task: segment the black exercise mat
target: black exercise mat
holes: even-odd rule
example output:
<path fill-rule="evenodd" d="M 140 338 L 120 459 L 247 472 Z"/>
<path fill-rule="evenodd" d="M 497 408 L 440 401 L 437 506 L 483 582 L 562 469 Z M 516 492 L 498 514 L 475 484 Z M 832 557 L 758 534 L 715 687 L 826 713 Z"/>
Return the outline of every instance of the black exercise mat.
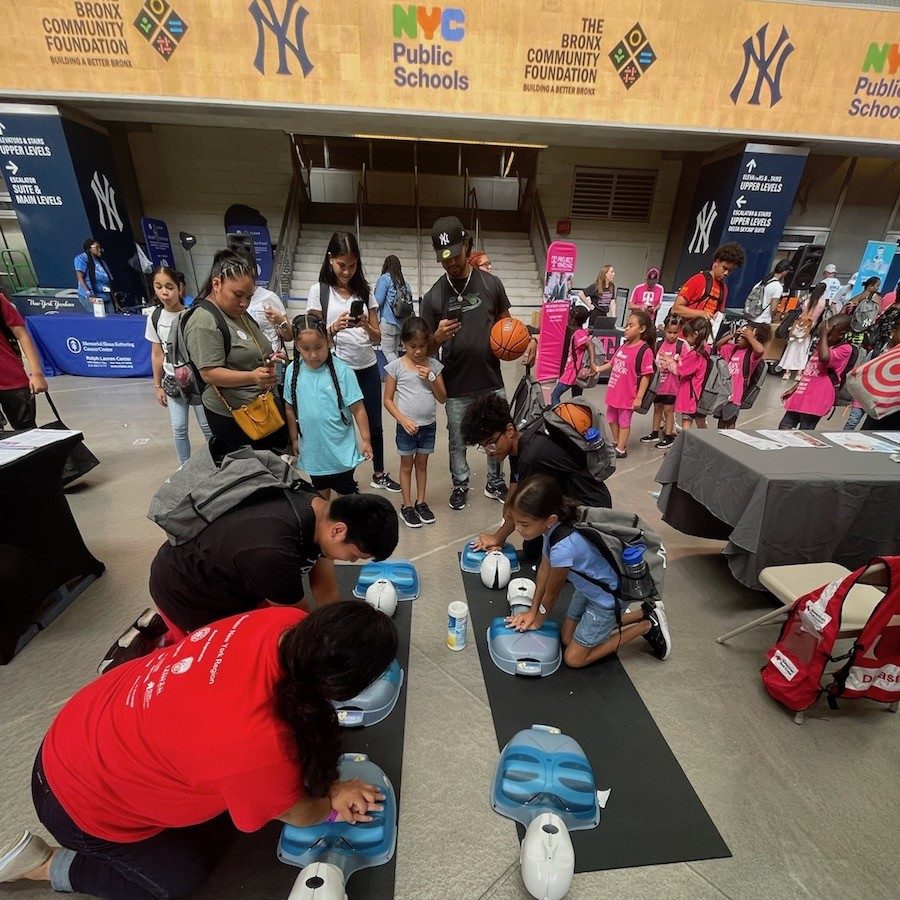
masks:
<path fill-rule="evenodd" d="M 470 615 L 470 637 L 477 645 L 500 749 L 519 731 L 537 723 L 556 726 L 579 743 L 592 763 L 598 790 L 612 789 L 597 829 L 572 832 L 577 873 L 732 856 L 616 655 L 582 670 L 569 669 L 564 663 L 554 675 L 536 679 L 512 676 L 500 671 L 490 658 L 486 632 L 494 616 L 509 615 L 506 593 L 485 588 L 478 575 L 462 574 Z M 572 591 L 568 585 L 554 606 L 552 617 L 563 621 Z M 518 825 L 520 840 L 525 829 Z M 622 652 L 641 652 L 638 647 Z"/>
<path fill-rule="evenodd" d="M 195 897 L 213 900 L 230 897 L 277 898 L 286 900 L 301 869 L 278 861 L 276 850 L 282 826 L 279 822 L 270 824 L 253 834 L 243 834 L 226 825 L 223 830 L 224 840 L 216 867 Z M 395 708 L 387 718 L 377 725 L 361 729 L 351 729 L 344 732 L 344 751 L 365 753 L 383 770 L 394 786 L 399 806 L 407 692 L 409 679 L 408 664 L 411 617 L 413 601 L 403 601 L 398 604 L 394 619 L 399 635 L 398 659 L 404 671 L 404 683 Z M 349 900 L 385 900 L 394 896 L 396 854 L 387 864 L 357 872 L 348 880 L 347 889 Z M 359 573 L 359 566 L 336 566 L 342 597 L 349 597 Z M 398 832 L 398 847 L 403 837 Z"/>

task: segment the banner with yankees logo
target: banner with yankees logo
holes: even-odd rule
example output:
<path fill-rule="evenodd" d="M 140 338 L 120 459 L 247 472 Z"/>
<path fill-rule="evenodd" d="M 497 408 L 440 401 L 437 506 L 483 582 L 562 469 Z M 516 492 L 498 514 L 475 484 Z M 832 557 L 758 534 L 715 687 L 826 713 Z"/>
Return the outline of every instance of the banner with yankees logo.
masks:
<path fill-rule="evenodd" d="M 881 419 L 900 409 L 900 345 L 857 367 L 848 375 L 846 384 L 849 392 L 871 418 Z"/>

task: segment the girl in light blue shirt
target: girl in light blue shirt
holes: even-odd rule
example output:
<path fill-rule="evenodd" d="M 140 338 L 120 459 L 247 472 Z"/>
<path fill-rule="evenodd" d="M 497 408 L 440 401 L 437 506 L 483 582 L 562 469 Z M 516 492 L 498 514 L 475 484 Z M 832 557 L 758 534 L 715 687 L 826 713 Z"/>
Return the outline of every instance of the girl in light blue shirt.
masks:
<path fill-rule="evenodd" d="M 522 482 L 508 500 L 505 515 L 511 517 L 519 534 L 527 541 L 543 536 L 543 554 L 537 574 L 531 610 L 508 618 L 506 623 L 520 631 L 540 628 L 567 581 L 575 587 L 565 619 L 560 628 L 560 639 L 565 646 L 564 661 L 571 667 L 583 667 L 617 652 L 621 646 L 643 636 L 658 659 L 666 659 L 672 649 L 664 603 L 645 602 L 634 613 L 624 610 L 617 616 L 615 594 L 619 587 L 618 575 L 599 549 L 572 525 L 576 514 L 576 504 L 564 496 L 556 480 L 548 475 L 534 475 Z M 553 534 L 563 528 L 563 536 Z"/>
<path fill-rule="evenodd" d="M 312 483 L 325 499 L 330 499 L 332 489 L 341 495 L 359 493 L 354 476 L 355 467 L 364 460 L 372 457 L 369 424 L 358 382 L 353 371 L 331 353 L 324 320 L 315 313 L 299 314 L 293 321 L 295 358 L 287 368 L 285 380 L 285 399 L 289 432 L 298 467 L 308 475 Z M 354 420 L 359 434 L 359 444 L 353 424 Z"/>

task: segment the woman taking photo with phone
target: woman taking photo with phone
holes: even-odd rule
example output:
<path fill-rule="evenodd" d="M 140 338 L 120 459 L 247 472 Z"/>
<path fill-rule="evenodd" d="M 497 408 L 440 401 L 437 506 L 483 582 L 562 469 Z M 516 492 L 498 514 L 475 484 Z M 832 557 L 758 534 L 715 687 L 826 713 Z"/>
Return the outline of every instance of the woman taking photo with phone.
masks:
<path fill-rule="evenodd" d="M 244 446 L 281 451 L 289 446 L 289 438 L 286 425 L 274 399 L 275 372 L 270 343 L 247 312 L 254 289 L 254 267 L 246 257 L 229 250 L 223 250 L 216 254 L 210 275 L 192 307 L 185 315 L 184 334 L 189 356 L 205 383 L 202 399 L 212 436 L 213 456 L 220 456 Z"/>
<path fill-rule="evenodd" d="M 353 369 L 363 396 L 363 401 L 369 424 L 374 470 L 370 486 L 399 494 L 401 487 L 385 470 L 382 421 L 381 380 L 374 349 L 381 341 L 377 302 L 364 275 L 359 249 L 355 236 L 351 232 L 339 231 L 331 236 L 320 273 L 319 282 L 311 286 L 308 293 L 307 313 L 319 311 L 326 324 L 328 337 L 333 343 L 335 355 Z"/>

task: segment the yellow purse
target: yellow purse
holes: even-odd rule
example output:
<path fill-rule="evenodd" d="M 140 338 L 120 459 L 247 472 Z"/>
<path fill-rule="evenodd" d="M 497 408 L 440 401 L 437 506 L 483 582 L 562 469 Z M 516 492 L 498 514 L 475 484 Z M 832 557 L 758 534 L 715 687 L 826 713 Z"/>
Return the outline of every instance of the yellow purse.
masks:
<path fill-rule="evenodd" d="M 274 396 L 271 391 L 266 391 L 250 402 L 244 404 L 238 409 L 231 408 L 217 387 L 213 386 L 222 403 L 229 409 L 237 425 L 251 441 L 258 441 L 270 435 L 285 425 L 285 421 L 280 412 Z M 242 322 L 255 343 L 263 363 L 265 359 L 252 327 L 244 321 L 242 316 Z"/>

